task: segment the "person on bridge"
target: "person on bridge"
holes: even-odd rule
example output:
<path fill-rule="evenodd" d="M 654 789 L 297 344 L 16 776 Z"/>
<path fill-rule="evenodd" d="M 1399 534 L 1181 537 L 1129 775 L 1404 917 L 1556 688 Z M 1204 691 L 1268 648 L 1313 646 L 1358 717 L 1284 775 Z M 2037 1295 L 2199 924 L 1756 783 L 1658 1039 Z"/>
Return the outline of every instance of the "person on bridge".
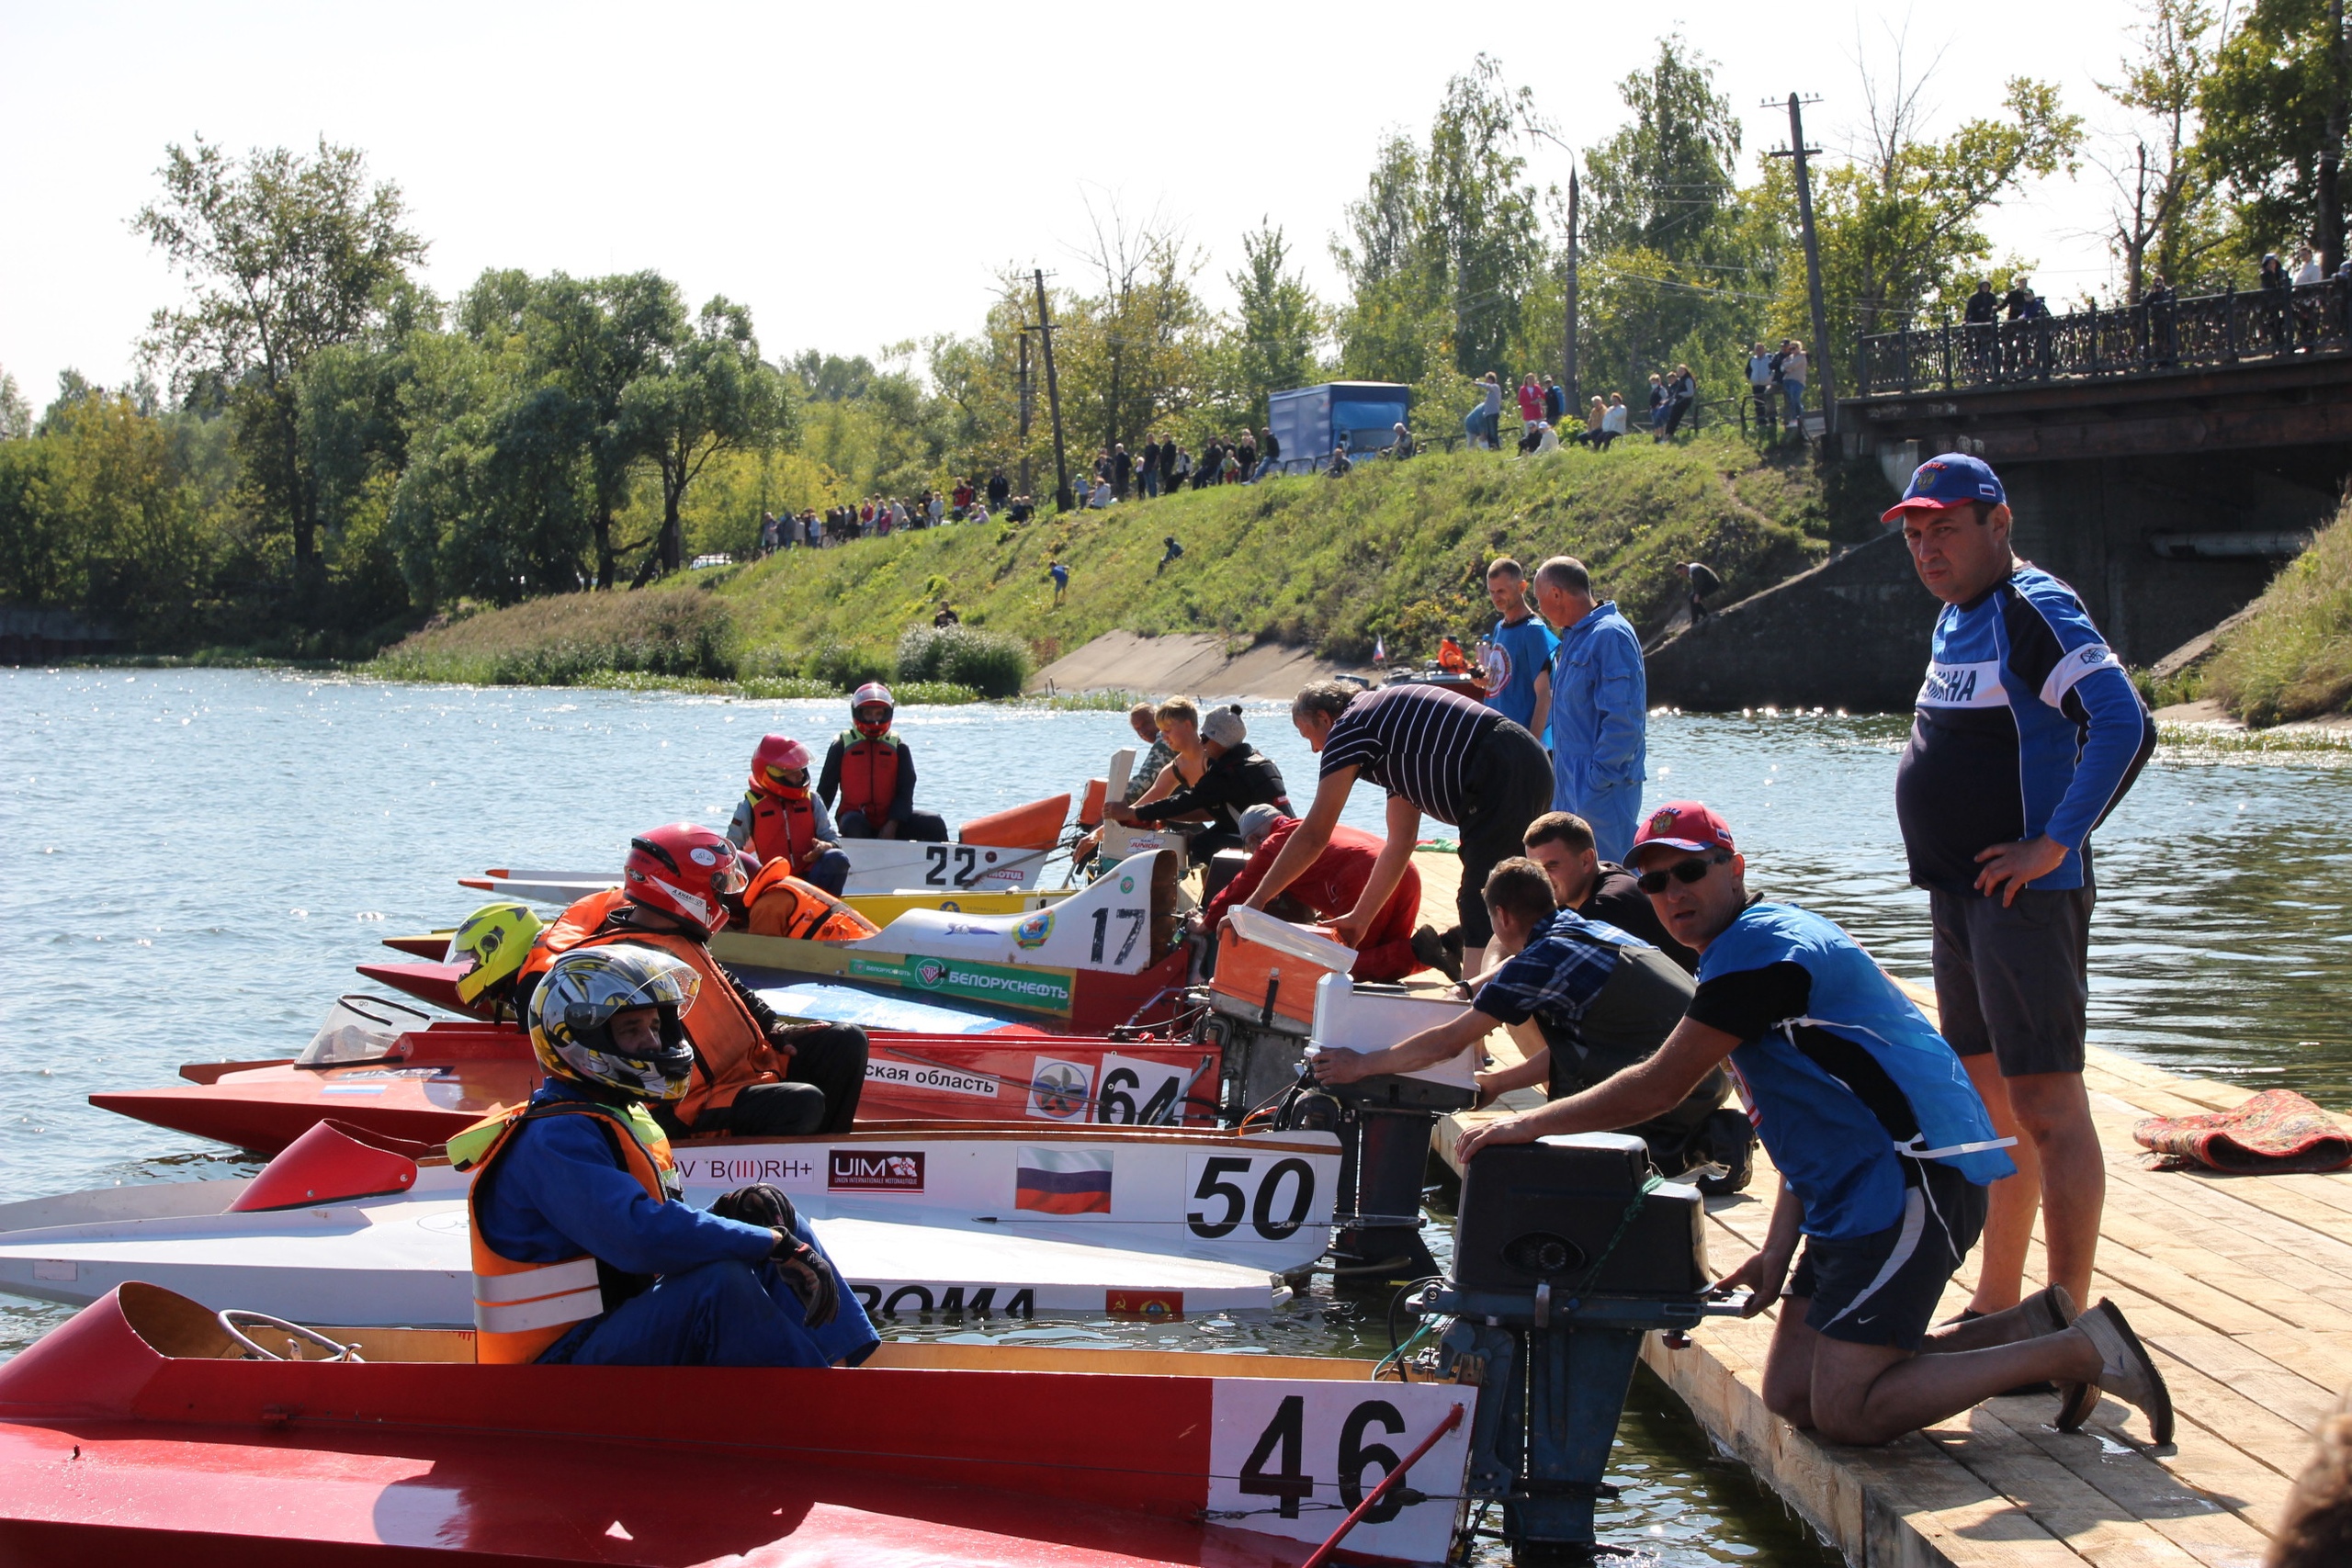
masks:
<path fill-rule="evenodd" d="M 829 748 L 818 785 L 818 795 L 831 807 L 839 795 L 841 837 L 946 843 L 949 835 L 943 818 L 913 809 L 917 775 L 910 747 L 891 728 L 896 705 L 890 689 L 877 681 L 859 686 L 852 698 L 853 729 L 842 733 Z"/>
<path fill-rule="evenodd" d="M 1901 525 L 1922 583 L 1941 601 L 1910 739 L 1897 768 L 1894 801 L 1913 884 L 1929 893 L 1931 958 L 1941 1024 L 2004 1135 L 2019 1135 L 2018 1176 L 1996 1187 L 1973 1311 L 1992 1313 L 2017 1302 L 2037 1204 L 2041 1207 L 2050 1280 L 2082 1299 L 2090 1287 L 2104 1200 L 2105 1167 L 2084 1083 L 2089 921 L 2095 898 L 2089 837 L 2133 783 L 2156 744 L 2155 727 L 2136 690 L 2073 588 L 2014 556 L 2005 487 L 1981 458 L 1950 452 L 1921 465 L 1885 521 Z"/>
<path fill-rule="evenodd" d="M 1702 957 L 1687 1013 L 1653 1056 L 1566 1099 L 1470 1129 L 1456 1146 L 1465 1168 L 1486 1145 L 1627 1126 L 1669 1111 L 1729 1058 L 1749 1118 L 1782 1179 L 1767 1236 L 1757 1254 L 1716 1283 L 1719 1293 L 1747 1287 L 1747 1315 L 1780 1305 L 1761 1385 L 1770 1410 L 1835 1442 L 1881 1444 L 2036 1379 L 2067 1384 L 2055 1425 L 2075 1429 L 2106 1391 L 2146 1411 L 2156 1445 L 2172 1440 L 2173 1415 L 2163 1375 L 2111 1302 L 2076 1314 L 2071 1292 L 2057 1283 L 2003 1312 L 1928 1330 L 1940 1296 L 1984 1224 L 1987 1186 L 2015 1171 L 1986 1109 L 1951 1048 L 1860 947 L 1831 921 L 1792 906 L 1748 899 L 1743 859 L 1723 818 L 1695 800 L 1662 805 L 1643 825 L 1633 864 L 1665 925 Z"/>
<path fill-rule="evenodd" d="M 452 1164 L 473 1177 L 468 1196 L 478 1361 L 485 1364 L 675 1365 L 820 1367 L 862 1362 L 880 1342 L 857 1299 L 845 1296 L 836 1269 L 781 1191 L 763 1186 L 725 1195 L 707 1213 L 684 1203 L 668 1138 L 648 1107 L 676 1102 L 688 1089 L 695 1061 L 683 1025 L 705 995 L 694 966 L 647 946 L 624 942 L 565 954 L 552 964 L 533 999 L 532 1045 L 548 1077 L 527 1102 L 478 1122 L 448 1142 Z"/>
<path fill-rule="evenodd" d="M 653 948 L 687 964 L 699 976 L 701 1002 L 686 1032 L 694 1055 L 692 1078 L 684 1093 L 656 1108 L 655 1114 L 671 1136 L 720 1133 L 770 1136 L 846 1133 L 854 1122 L 865 1071 L 869 1043 L 863 1030 L 853 1025 L 786 1023 L 709 953 L 708 940 L 730 922 L 730 906 L 749 886 L 741 860 L 727 837 L 696 824 L 677 823 L 634 837 L 625 865 L 621 901 L 568 951 L 589 951 L 623 942 Z"/>
<path fill-rule="evenodd" d="M 1281 918 L 1329 923 L 1355 908 L 1384 847 L 1379 837 L 1342 825 L 1334 828 L 1326 848 L 1267 912 Z M 1397 981 L 1427 966 L 1416 954 L 1412 938 L 1420 906 L 1421 884 L 1418 871 L 1408 863 L 1385 904 L 1358 942 L 1351 976 L 1359 981 Z M 1250 852 L 1250 862 L 1201 911 L 1198 929 L 1216 933 L 1229 909 L 1250 899 L 1301 823 L 1278 807 L 1260 803 L 1240 814 L 1241 846 Z"/>
<path fill-rule="evenodd" d="M 1132 807 L 1120 802 L 1105 805 L 1106 818 L 1130 827 L 1164 822 L 1199 822 L 1204 825 L 1188 837 L 1189 862 L 1203 864 L 1221 850 L 1243 848 L 1239 813 L 1261 803 L 1287 810 L 1289 803 L 1280 768 L 1247 744 L 1247 729 L 1238 706 L 1216 708 L 1198 722 L 1197 735 L 1204 765 L 1186 782 L 1190 770 L 1182 755 L 1162 777 L 1171 787 L 1159 794 L 1157 784 Z M 1170 704 L 1159 716 L 1181 732 L 1185 719 Z"/>
<path fill-rule="evenodd" d="M 1681 1020 L 1694 989 L 1690 976 L 1655 949 L 1611 927 L 1555 908 L 1553 887 L 1540 866 L 1522 857 L 1499 862 L 1483 886 L 1495 933 L 1490 951 L 1510 953 L 1476 990 L 1472 1007 L 1453 1020 L 1367 1054 L 1326 1046 L 1311 1059 L 1317 1078 L 1324 1083 L 1347 1083 L 1370 1076 L 1426 1070 L 1475 1047 L 1498 1025 L 1536 1025 L 1542 1043 L 1515 1066 L 1477 1074 L 1483 1104 L 1514 1089 L 1544 1084 L 1552 1100 L 1577 1093 L 1652 1056 Z M 1742 1111 L 1723 1110 L 1729 1078 L 1720 1068 L 1703 1076 L 1678 1106 L 1643 1122 L 1618 1129 L 1644 1138 L 1660 1172 L 1673 1178 L 1701 1166 L 1723 1166 L 1726 1191 L 1745 1186 L 1749 1169 L 1749 1126 Z"/>
<path fill-rule="evenodd" d="M 1612 601 L 1596 601 L 1587 568 L 1570 557 L 1554 557 L 1534 574 L 1538 610 L 1560 636 L 1551 668 L 1549 728 L 1555 781 L 1551 809 L 1574 813 L 1591 825 L 1600 859 L 1622 862 L 1630 849 L 1640 817 L 1641 791 L 1645 776 L 1645 671 L 1638 636 Z"/>
<path fill-rule="evenodd" d="M 1487 702 L 1490 706 L 1543 740 L 1549 725 L 1550 666 L 1558 640 L 1529 604 L 1526 574 L 1519 560 L 1506 555 L 1492 561 L 1486 573 L 1486 587 L 1499 619 L 1487 638 Z"/>
<path fill-rule="evenodd" d="M 736 808 L 726 835 L 738 849 L 750 849 L 762 865 L 786 860 L 794 875 L 838 897 L 851 868 L 847 855 L 839 848 L 840 835 L 825 802 L 811 788 L 807 748 L 792 738 L 773 734 L 763 737 L 755 750 L 747 794 Z"/>
<path fill-rule="evenodd" d="M 1465 969 L 1477 970 L 1492 933 L 1480 887 L 1494 864 L 1515 852 L 1527 824 L 1543 809 L 1548 791 L 1549 767 L 1542 747 L 1527 730 L 1479 702 L 1434 685 L 1416 683 L 1361 691 L 1328 679 L 1305 685 L 1293 702 L 1293 724 L 1321 760 L 1317 793 L 1306 816 L 1245 902 L 1261 911 L 1321 858 L 1359 775 L 1386 790 L 1385 841 L 1353 908 L 1333 922 L 1344 945 L 1360 946 L 1401 879 L 1416 843 L 1424 813 L 1456 827 L 1464 878 L 1456 903 Z"/>

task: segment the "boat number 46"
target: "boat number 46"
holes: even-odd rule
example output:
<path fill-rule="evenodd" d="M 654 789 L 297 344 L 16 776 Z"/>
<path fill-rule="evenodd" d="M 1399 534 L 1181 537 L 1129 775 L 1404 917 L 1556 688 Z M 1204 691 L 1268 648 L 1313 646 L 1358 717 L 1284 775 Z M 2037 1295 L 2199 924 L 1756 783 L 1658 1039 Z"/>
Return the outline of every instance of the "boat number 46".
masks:
<path fill-rule="evenodd" d="M 1450 1406 L 1464 1403 L 1465 1391 L 1452 1384 L 1383 1384 L 1377 1396 L 1343 1382 L 1218 1379 L 1216 1385 L 1208 1506 L 1210 1518 L 1275 1535 L 1319 1542 L 1340 1515 L 1358 1506 L 1408 1452 L 1444 1421 Z M 1441 1438 L 1403 1483 L 1369 1510 L 1350 1543 L 1387 1560 L 1436 1561 L 1446 1554 L 1467 1461 L 1466 1422 Z"/>
<path fill-rule="evenodd" d="M 1231 1235 L 1246 1221 L 1259 1235 L 1272 1241 L 1287 1238 L 1306 1221 L 1314 1204 L 1315 1179 L 1310 1162 L 1295 1156 L 1195 1156 L 1188 1171 L 1193 1178 L 1186 1220 L 1193 1234 L 1213 1240 Z"/>

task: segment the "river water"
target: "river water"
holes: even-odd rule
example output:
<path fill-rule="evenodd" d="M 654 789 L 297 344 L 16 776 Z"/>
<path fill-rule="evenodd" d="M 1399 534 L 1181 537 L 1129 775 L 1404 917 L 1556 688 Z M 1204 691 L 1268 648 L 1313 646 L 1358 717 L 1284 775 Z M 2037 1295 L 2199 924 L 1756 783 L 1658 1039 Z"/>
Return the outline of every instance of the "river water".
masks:
<path fill-rule="evenodd" d="M 122 1182 L 249 1173 L 232 1152 L 93 1110 L 89 1092 L 172 1082 L 180 1062 L 291 1055 L 384 935 L 450 925 L 475 902 L 453 879 L 494 865 L 612 865 L 633 831 L 684 817 L 722 825 L 739 795 L 752 743 L 771 728 L 818 740 L 843 728 L 841 705 L 573 690 L 406 686 L 277 671 L 0 670 L 0 1201 Z M 2352 967 L 2352 862 L 2340 852 L 2348 781 L 2343 753 L 2239 753 L 2164 750 L 2099 836 L 2091 1008 L 2094 1042 L 2173 1070 L 2301 1089 L 2331 1105 L 2352 1104 L 2352 1029 L 2341 1002 Z M 1649 799 L 1697 795 L 1725 812 L 1751 862 L 1750 886 L 1838 918 L 1898 975 L 1927 976 L 1925 897 L 1905 884 L 1891 799 L 1903 720 L 1813 716 L 1660 716 L 1651 721 Z M 1669 1395 L 1641 1384 L 1611 1471 L 1630 1483 L 1604 1533 L 1668 1564 L 1825 1562 L 1737 1467 L 1716 1464 Z M 1081 784 L 1130 734 L 1119 714 L 979 706 L 902 710 L 899 723 L 921 769 L 920 804 L 954 821 Z M 1045 1325 L 1010 1332 L 1055 1342 L 1136 1342 L 1308 1353 L 1385 1348 L 1385 1329 L 1353 1303 L 1316 1293 L 1267 1318 L 1163 1325 Z M 1314 762 L 1277 706 L 1250 709 L 1251 739 L 1277 761 L 1300 798 L 1311 792 Z M 0 1298 L 0 1355 L 15 1350 L 64 1314 Z M 1349 819 L 1378 831 L 1378 801 L 1362 790 Z M 955 1337 L 967 1326 L 908 1325 L 898 1332 Z"/>

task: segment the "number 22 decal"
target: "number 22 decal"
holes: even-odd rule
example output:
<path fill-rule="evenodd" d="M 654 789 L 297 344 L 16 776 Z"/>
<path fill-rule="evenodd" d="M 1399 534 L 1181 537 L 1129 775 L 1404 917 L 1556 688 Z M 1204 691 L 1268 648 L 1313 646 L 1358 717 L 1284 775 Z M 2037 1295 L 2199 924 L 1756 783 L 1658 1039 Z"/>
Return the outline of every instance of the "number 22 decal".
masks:
<path fill-rule="evenodd" d="M 975 846 L 960 844 L 953 845 L 933 843 L 923 846 L 927 866 L 924 881 L 926 886 L 954 886 L 960 888 L 971 886 L 978 877 L 978 852 Z M 955 868 L 952 877 L 947 872 L 952 859 Z"/>

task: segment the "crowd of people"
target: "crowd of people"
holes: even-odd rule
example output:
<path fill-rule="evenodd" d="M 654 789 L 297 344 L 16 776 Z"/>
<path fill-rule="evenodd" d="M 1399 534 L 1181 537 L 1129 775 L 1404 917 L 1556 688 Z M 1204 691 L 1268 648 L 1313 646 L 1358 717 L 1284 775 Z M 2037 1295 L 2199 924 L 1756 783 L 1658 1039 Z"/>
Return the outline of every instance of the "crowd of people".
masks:
<path fill-rule="evenodd" d="M 763 511 L 760 525 L 758 553 L 763 557 L 786 548 L 836 546 L 869 536 L 888 536 L 893 533 L 960 523 L 986 523 L 998 514 L 1015 524 L 1027 523 L 1035 513 L 1032 496 L 1016 493 L 1001 468 L 991 474 L 984 488 L 975 487 L 969 478 L 958 479 L 947 491 L 927 489 L 911 498 L 893 498 L 876 492 L 857 502 L 777 515 Z"/>

